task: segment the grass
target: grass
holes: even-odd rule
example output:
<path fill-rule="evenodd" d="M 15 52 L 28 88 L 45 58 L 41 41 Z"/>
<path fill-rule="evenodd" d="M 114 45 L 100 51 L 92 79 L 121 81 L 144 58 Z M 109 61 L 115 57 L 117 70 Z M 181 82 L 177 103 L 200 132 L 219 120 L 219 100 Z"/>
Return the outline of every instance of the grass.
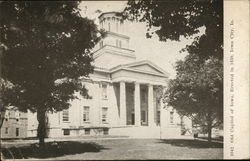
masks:
<path fill-rule="evenodd" d="M 64 160 L 114 160 L 125 160 L 134 159 L 138 160 L 153 159 L 223 159 L 223 143 L 208 143 L 207 141 L 195 140 L 173 139 L 162 140 L 158 139 L 111 139 L 109 140 L 94 140 L 90 142 L 87 142 L 83 140 L 75 141 L 47 142 L 45 149 L 41 150 L 37 147 L 37 144 L 22 144 L 9 147 L 3 145 L 2 152 L 6 159 L 33 159 L 41 159 Z M 10 151 L 12 154 L 11 156 Z"/>

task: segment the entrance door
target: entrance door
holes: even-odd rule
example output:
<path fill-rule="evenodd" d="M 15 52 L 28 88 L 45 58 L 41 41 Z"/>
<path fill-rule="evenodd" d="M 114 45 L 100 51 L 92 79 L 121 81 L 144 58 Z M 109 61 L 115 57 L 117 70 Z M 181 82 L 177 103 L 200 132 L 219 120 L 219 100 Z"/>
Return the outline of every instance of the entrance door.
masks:
<path fill-rule="evenodd" d="M 141 112 L 141 125 L 143 126 L 147 126 L 148 125 L 147 122 L 147 111 L 143 110 Z"/>
<path fill-rule="evenodd" d="M 135 117 L 134 113 L 131 113 L 131 121 L 132 125 L 135 125 Z"/>

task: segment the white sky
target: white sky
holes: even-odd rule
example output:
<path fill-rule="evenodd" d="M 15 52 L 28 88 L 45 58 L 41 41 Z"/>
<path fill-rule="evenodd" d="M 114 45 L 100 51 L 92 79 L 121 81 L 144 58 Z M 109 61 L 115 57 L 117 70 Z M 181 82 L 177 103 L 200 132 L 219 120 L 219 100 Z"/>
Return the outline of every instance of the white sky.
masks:
<path fill-rule="evenodd" d="M 191 38 L 189 39 L 182 38 L 180 42 L 173 41 L 161 42 L 158 39 L 157 35 L 149 39 L 146 38 L 146 27 L 145 23 L 138 23 L 132 22 L 128 24 L 127 32 L 129 33 L 128 36 L 130 36 L 130 49 L 135 50 L 135 54 L 138 60 L 149 60 L 163 69 L 169 73 L 170 73 L 170 78 L 174 78 L 176 73 L 174 67 L 176 61 L 184 58 L 187 53 L 179 53 L 180 50 L 193 41 Z M 91 19 L 94 19 L 97 23 L 97 16 L 101 13 L 96 13 L 97 10 L 101 10 L 103 12 L 118 11 L 122 11 L 126 5 L 126 1 L 84 1 L 80 4 L 81 12 L 82 16 L 86 16 Z"/>

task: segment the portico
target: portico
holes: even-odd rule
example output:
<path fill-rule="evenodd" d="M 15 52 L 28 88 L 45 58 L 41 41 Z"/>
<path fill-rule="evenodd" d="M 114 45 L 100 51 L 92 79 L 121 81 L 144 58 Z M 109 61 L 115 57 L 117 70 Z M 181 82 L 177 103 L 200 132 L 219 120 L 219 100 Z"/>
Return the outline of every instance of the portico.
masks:
<path fill-rule="evenodd" d="M 159 88 L 159 85 L 149 84 L 137 82 L 121 81 L 118 84 L 119 92 L 119 102 L 120 108 L 119 106 L 120 112 L 119 114 L 120 118 L 120 125 L 123 126 L 129 125 L 142 126 L 155 126 L 160 124 L 160 113 L 159 115 L 160 109 L 160 105 L 157 101 L 156 95 L 154 93 L 154 89 Z"/>

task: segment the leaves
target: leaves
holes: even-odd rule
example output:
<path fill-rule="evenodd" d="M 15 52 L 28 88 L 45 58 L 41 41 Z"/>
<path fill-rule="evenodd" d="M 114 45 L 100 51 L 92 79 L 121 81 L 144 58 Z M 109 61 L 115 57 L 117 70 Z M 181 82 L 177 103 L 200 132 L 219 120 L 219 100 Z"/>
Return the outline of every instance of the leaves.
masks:
<path fill-rule="evenodd" d="M 25 110 L 29 109 L 34 112 L 41 108 L 45 109 L 45 111 L 58 111 L 69 107 L 69 100 L 75 99 L 74 93 L 79 90 L 82 95 L 87 95 L 87 90 L 81 85 L 80 76 L 86 76 L 93 71 L 93 67 L 91 63 L 93 59 L 90 51 L 100 39 L 98 35 L 99 31 L 93 21 L 80 16 L 77 1 L 61 1 L 53 2 L 43 1 L 34 3 L 32 2 L 16 2 L 1 2 L 1 15 L 0 13 L 1 34 L 0 45 L 6 47 L 1 54 L 2 80 L 10 82 L 13 86 L 11 89 L 3 91 L 3 100 L 5 105 L 13 105 Z M 62 79 L 71 80 L 58 84 L 57 82 Z M 11 96 L 7 93 L 11 92 Z"/>
<path fill-rule="evenodd" d="M 223 53 L 222 49 L 223 41 L 223 0 L 170 0 L 166 1 L 160 0 L 140 0 L 136 1 L 132 0 L 129 0 L 126 8 L 124 11 L 124 15 L 129 19 L 147 23 L 147 30 L 146 37 L 151 38 L 153 34 L 157 34 L 160 41 L 165 41 L 169 40 L 180 41 L 180 38 L 183 36 L 187 38 L 194 35 L 198 33 L 201 27 L 205 27 L 205 34 L 199 38 L 197 36 L 197 41 L 190 45 L 185 48 L 190 53 L 195 53 L 206 59 L 210 56 L 215 56 L 221 59 L 223 58 Z M 203 51 L 196 51 L 201 50 Z"/>
<path fill-rule="evenodd" d="M 204 125 L 204 120 L 208 121 L 207 118 L 208 113 L 212 113 L 213 121 L 218 120 L 222 121 L 223 107 L 223 61 L 215 57 L 211 57 L 207 60 L 203 61 L 196 55 L 191 54 L 186 57 L 184 61 L 179 61 L 176 66 L 177 74 L 176 79 L 171 80 L 168 88 L 165 94 L 164 102 L 173 107 L 180 113 L 191 117 L 196 120 L 200 120 L 199 123 Z"/>

